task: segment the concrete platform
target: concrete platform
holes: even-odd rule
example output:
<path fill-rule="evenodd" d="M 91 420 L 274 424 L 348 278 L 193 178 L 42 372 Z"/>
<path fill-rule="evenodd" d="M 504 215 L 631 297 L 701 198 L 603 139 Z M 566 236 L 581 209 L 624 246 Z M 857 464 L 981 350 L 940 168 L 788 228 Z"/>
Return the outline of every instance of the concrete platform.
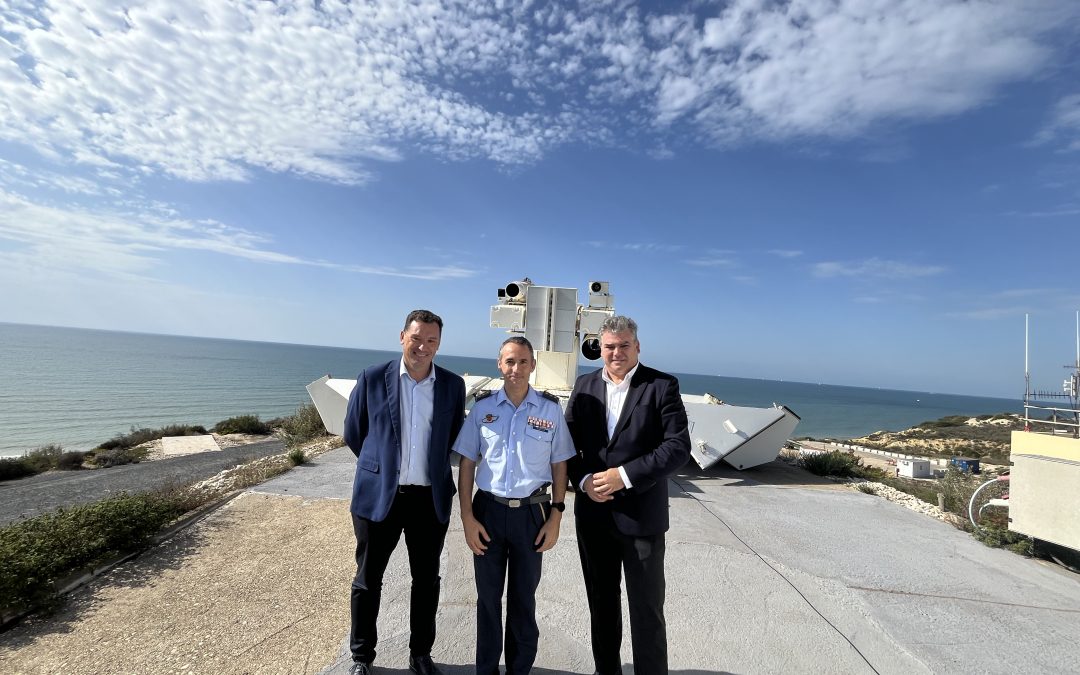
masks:
<path fill-rule="evenodd" d="M 221 449 L 212 435 L 198 435 L 194 436 L 162 437 L 162 451 L 165 456 L 179 456 L 211 451 L 217 451 Z"/>
<path fill-rule="evenodd" d="M 981 545 L 964 532 L 876 497 L 845 489 L 778 462 L 744 472 L 725 469 L 680 475 L 671 488 L 671 528 L 667 541 L 667 613 L 672 673 L 921 673 L 944 672 L 1017 673 L 1080 672 L 1080 577 L 1053 566 Z M 538 594 L 540 652 L 534 673 L 592 673 L 587 613 L 572 517 L 567 517 L 557 547 L 544 556 L 544 575 Z M 475 633 L 472 561 L 455 511 L 442 560 L 443 586 L 438 619 L 439 635 L 433 655 L 448 675 L 471 673 Z M 395 553 L 386 574 L 380 618 L 379 673 L 407 673 L 409 575 L 403 542 Z M 342 448 L 254 490 L 258 493 L 300 496 L 313 499 L 348 498 L 353 468 L 352 453 Z M 349 662 L 344 624 L 339 656 L 320 671 L 325 674 L 347 673 Z M 625 615 L 624 663 L 630 673 L 629 621 Z M 342 588 L 341 602 L 346 605 L 348 588 Z"/>

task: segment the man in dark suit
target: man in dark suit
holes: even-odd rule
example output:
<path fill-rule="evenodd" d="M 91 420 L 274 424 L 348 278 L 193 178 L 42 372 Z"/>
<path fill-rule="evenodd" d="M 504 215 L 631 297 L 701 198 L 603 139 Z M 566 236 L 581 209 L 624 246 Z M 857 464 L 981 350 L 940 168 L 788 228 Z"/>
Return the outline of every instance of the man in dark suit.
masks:
<path fill-rule="evenodd" d="M 577 537 L 591 618 L 592 651 L 598 675 L 621 673 L 622 612 L 620 594 L 621 577 L 625 572 L 635 674 L 658 675 L 668 672 L 666 624 L 664 616 L 665 579 L 664 572 L 665 534 L 669 527 L 668 500 L 668 477 L 688 461 L 690 448 L 687 418 L 676 378 L 640 364 L 636 322 L 626 317 L 612 316 L 603 323 L 600 340 L 604 368 L 578 378 L 566 410 L 567 425 L 579 454 L 569 462 L 569 476 L 579 491 L 575 503 Z"/>
<path fill-rule="evenodd" d="M 344 439 L 357 458 L 350 510 L 356 539 L 357 571 L 352 584 L 350 647 L 354 661 L 349 675 L 372 675 L 377 637 L 377 622 L 384 571 L 401 535 L 404 531 L 412 579 L 410 610 L 410 670 L 421 675 L 441 673 L 429 656 L 435 639 L 435 620 L 440 588 L 439 564 L 455 492 L 450 463 L 451 446 L 464 422 L 464 379 L 432 363 L 441 341 L 442 319 L 425 309 L 410 312 L 401 333 L 402 358 L 368 368 L 360 374 L 347 406 Z"/>

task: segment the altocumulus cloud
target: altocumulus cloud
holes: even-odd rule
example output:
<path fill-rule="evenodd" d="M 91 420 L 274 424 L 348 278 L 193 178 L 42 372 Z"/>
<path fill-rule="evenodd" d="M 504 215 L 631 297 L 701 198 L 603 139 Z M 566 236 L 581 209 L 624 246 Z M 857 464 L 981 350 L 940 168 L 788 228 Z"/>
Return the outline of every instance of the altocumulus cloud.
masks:
<path fill-rule="evenodd" d="M 695 142 L 721 146 L 759 140 L 859 135 L 881 120 L 930 118 L 962 112 L 989 100 L 1000 86 L 1034 75 L 1052 58 L 1050 32 L 1078 17 L 1074 0 L 811 0 L 660 3 L 651 10 L 627 0 L 552 3 L 413 0 L 240 2 L 149 0 L 69 0 L 39 4 L 0 0 L 0 139 L 27 145 L 48 156 L 108 172 L 159 173 L 188 180 L 247 180 L 257 169 L 349 184 L 367 181 L 375 163 L 426 151 L 448 159 L 481 158 L 507 165 L 535 162 L 554 147 L 569 143 L 620 143 L 629 138 L 653 137 L 656 148 Z"/>

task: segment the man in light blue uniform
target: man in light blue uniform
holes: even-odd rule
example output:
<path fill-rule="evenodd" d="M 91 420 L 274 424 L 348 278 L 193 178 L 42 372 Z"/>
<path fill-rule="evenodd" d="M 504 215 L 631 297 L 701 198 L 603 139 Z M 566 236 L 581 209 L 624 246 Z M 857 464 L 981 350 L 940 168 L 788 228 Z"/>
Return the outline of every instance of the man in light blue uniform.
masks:
<path fill-rule="evenodd" d="M 497 675 L 505 644 L 506 675 L 528 674 L 536 657 L 539 633 L 535 616 L 535 592 L 541 577 L 542 553 L 554 546 L 558 538 L 567 479 L 566 460 L 576 454 L 557 397 L 531 389 L 528 380 L 536 365 L 532 345 L 523 337 L 510 337 L 501 346 L 498 365 L 505 384 L 499 392 L 479 394 L 452 448 L 461 456 L 458 482 L 461 517 L 467 544 L 473 552 L 477 597 L 476 674 Z M 502 594 L 508 566 L 506 636 L 502 637 Z"/>

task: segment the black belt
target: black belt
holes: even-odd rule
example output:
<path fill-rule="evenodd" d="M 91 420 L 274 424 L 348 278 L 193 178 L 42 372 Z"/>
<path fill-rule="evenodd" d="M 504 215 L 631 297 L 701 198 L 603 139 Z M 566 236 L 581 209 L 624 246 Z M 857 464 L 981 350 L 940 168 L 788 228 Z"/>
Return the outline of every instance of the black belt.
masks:
<path fill-rule="evenodd" d="M 481 490 L 478 494 L 494 501 L 512 508 L 517 508 L 521 506 L 550 502 L 550 494 L 545 492 L 522 498 L 506 498 Z"/>
<path fill-rule="evenodd" d="M 397 492 L 402 494 L 413 493 L 424 491 L 430 491 L 432 486 L 409 484 L 400 484 L 397 489 Z"/>

